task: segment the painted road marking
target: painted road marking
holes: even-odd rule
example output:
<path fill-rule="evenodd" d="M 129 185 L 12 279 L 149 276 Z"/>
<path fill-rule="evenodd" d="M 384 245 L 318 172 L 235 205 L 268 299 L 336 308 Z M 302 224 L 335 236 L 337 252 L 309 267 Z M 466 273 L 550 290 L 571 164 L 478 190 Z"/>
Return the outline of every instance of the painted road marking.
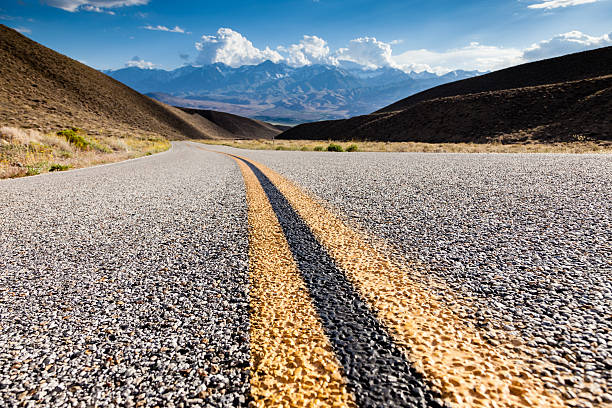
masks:
<path fill-rule="evenodd" d="M 480 331 L 465 324 L 447 307 L 430 295 L 426 289 L 410 279 L 410 271 L 397 265 L 365 242 L 358 232 L 348 227 L 338 218 L 293 184 L 275 172 L 248 159 L 244 159 L 263 173 L 275 186 L 345 273 L 347 277 L 389 330 L 397 344 L 401 345 L 414 365 L 442 394 L 445 400 L 458 407 L 480 406 L 485 407 L 562 407 L 567 405 L 556 392 L 546 389 L 542 381 L 535 376 L 545 364 L 535 361 L 529 364 L 527 355 L 508 345 L 495 347 L 486 342 Z"/>
<path fill-rule="evenodd" d="M 341 367 L 325 334 L 317 313 L 311 302 L 307 289 L 299 274 L 281 227 L 259 182 L 249 167 L 237 159 L 245 181 L 248 206 L 249 240 L 250 290 L 251 395 L 256 407 L 284 406 L 313 406 L 356 407 L 353 397 L 347 390 Z"/>
<path fill-rule="evenodd" d="M 312 234 L 310 230 L 279 191 L 255 165 L 246 162 L 259 181 L 277 218 L 302 277 L 308 287 L 312 299 L 324 326 L 327 335 L 343 367 L 348 386 L 360 406 L 377 407 L 377 406 L 420 407 L 424 399 L 428 406 L 440 406 L 423 381 L 422 376 L 413 369 L 402 350 L 397 346 L 381 324 L 374 316 L 342 272 Z M 373 349 L 372 342 L 383 347 Z"/>

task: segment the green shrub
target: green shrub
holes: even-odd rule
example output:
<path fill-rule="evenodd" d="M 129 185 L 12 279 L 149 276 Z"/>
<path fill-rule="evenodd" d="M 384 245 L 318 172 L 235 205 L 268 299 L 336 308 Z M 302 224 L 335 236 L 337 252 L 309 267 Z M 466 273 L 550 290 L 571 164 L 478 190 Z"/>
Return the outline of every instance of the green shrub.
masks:
<path fill-rule="evenodd" d="M 50 167 L 49 171 L 51 172 L 56 171 L 64 171 L 69 169 L 71 167 L 68 165 L 56 164 L 52 164 Z"/>
<path fill-rule="evenodd" d="M 346 150 L 348 152 L 357 152 L 359 149 L 358 145 L 354 144 L 352 144 L 348 146 Z"/>
<path fill-rule="evenodd" d="M 304 151 L 309 151 L 309 150 L 308 146 L 304 146 L 299 150 Z"/>
<path fill-rule="evenodd" d="M 344 151 L 341 145 L 330 143 L 327 148 L 327 151 L 334 152 L 342 152 Z"/>
<path fill-rule="evenodd" d="M 71 129 L 63 130 L 57 133 L 60 137 L 61 136 L 65 137 L 68 142 L 74 145 L 78 148 L 84 150 L 90 150 L 91 145 L 83 136 L 79 134 L 80 129 L 76 128 Z"/>
<path fill-rule="evenodd" d="M 313 150 L 316 151 L 322 151 L 325 149 L 321 146 L 315 146 Z"/>
<path fill-rule="evenodd" d="M 26 166 L 26 175 L 28 176 L 37 175 L 41 173 L 43 169 L 43 164 L 39 164 L 37 165 L 30 165 Z"/>
<path fill-rule="evenodd" d="M 277 150 L 288 150 L 286 147 L 282 146 L 278 146 L 274 149 Z"/>

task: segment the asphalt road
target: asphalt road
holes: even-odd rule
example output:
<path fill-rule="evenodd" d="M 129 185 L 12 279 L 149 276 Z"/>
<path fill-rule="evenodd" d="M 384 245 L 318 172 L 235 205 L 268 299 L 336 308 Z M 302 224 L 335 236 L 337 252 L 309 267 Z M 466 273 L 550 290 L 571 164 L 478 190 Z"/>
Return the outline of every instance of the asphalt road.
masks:
<path fill-rule="evenodd" d="M 0 182 L 0 401 L 6 406 L 247 406 L 250 402 L 256 406 L 485 406 L 492 401 L 501 406 L 604 406 L 612 404 L 612 158 L 608 155 L 471 155 L 249 151 L 181 142 L 166 153 L 116 164 Z"/>

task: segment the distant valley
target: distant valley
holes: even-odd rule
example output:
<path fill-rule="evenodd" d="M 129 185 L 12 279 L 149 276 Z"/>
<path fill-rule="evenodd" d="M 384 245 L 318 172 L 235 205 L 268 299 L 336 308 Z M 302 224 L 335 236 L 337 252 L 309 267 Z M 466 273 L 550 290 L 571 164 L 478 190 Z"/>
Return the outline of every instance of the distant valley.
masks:
<path fill-rule="evenodd" d="M 313 65 L 296 68 L 280 63 L 267 61 L 257 65 L 249 65 L 233 68 L 221 63 L 201 66 L 186 66 L 169 71 L 160 69 L 147 69 L 131 67 L 103 72 L 140 92 L 167 104 L 189 108 L 218 110 L 276 123 L 291 124 L 329 119 L 339 119 L 370 113 L 398 100 L 430 88 L 450 82 L 483 74 L 477 71 L 455 71 L 442 75 L 426 72 L 406 72 L 390 67 L 369 70 L 358 64 L 345 62 L 342 66 Z"/>

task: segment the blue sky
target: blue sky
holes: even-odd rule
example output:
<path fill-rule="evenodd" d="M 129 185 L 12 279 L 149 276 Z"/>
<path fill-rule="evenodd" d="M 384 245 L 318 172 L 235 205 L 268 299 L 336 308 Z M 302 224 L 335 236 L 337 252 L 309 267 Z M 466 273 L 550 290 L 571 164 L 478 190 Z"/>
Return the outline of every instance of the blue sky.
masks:
<path fill-rule="evenodd" d="M 98 69 L 115 69 L 130 65 L 171 69 L 187 63 L 202 64 L 220 61 L 232 65 L 253 64 L 269 59 L 297 66 L 315 63 L 341 63 L 346 60 L 370 67 L 391 66 L 406 70 L 445 72 L 452 69 L 495 69 L 531 60 L 612 44 L 612 0 L 378 0 L 374 1 L 356 0 L 225 1 L 88 0 L 5 0 L 0 5 L 0 23 L 19 29 L 26 35 L 42 44 Z"/>

